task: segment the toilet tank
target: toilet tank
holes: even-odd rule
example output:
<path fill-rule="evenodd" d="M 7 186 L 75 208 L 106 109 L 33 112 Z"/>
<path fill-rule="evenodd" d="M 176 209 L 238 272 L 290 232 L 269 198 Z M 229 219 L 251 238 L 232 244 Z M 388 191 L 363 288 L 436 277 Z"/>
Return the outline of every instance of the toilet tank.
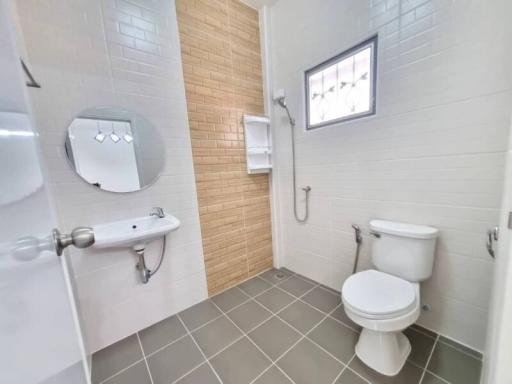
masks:
<path fill-rule="evenodd" d="M 380 271 L 391 274 L 412 282 L 417 282 L 425 280 L 431 276 L 433 267 L 436 238 L 439 232 L 436 228 L 425 226 L 403 223 L 381 220 L 371 220 L 370 226 L 374 239 L 372 246 L 372 260 L 375 267 Z"/>

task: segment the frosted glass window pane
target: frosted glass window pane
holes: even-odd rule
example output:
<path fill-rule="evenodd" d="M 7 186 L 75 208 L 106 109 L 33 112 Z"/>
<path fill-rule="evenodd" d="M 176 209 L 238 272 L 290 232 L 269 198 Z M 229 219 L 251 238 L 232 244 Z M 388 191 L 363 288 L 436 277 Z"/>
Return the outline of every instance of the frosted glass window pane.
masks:
<path fill-rule="evenodd" d="M 375 37 L 306 72 L 308 129 L 358 117 L 367 116 L 375 113 L 375 61 L 377 37 Z"/>
<path fill-rule="evenodd" d="M 310 103 L 311 108 L 310 115 L 310 121 L 314 124 L 320 124 L 323 120 L 321 116 L 320 106 L 317 100 L 316 101 L 314 95 L 322 94 L 323 88 L 323 72 L 318 73 L 313 75 L 309 78 L 309 88 L 311 96 Z"/>

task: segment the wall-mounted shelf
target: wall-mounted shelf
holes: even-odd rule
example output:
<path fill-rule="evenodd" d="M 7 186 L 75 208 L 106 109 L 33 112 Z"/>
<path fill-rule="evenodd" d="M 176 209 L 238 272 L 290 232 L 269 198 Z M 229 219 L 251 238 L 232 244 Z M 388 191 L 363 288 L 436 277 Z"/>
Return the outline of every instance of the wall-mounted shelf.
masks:
<path fill-rule="evenodd" d="M 268 117 L 260 116 L 244 115 L 244 125 L 246 152 L 247 168 L 248 174 L 263 173 L 268 173 L 272 167 L 272 152 L 270 130 L 270 121 Z"/>

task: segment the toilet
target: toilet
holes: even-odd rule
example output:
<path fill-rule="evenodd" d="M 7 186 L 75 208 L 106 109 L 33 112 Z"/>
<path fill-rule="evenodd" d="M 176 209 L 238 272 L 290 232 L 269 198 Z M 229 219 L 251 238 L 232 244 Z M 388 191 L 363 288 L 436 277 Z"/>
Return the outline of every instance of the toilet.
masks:
<path fill-rule="evenodd" d="M 404 365 L 411 351 L 411 344 L 402 331 L 414 323 L 420 315 L 420 282 L 429 278 L 432 273 L 436 240 L 439 231 L 432 227 L 373 219 L 370 223 L 371 233 L 374 238 L 371 255 L 375 269 L 358 272 L 347 279 L 342 288 L 342 299 L 347 316 L 363 328 L 355 348 L 356 355 L 369 367 L 382 374 L 392 376 L 398 374 Z"/>

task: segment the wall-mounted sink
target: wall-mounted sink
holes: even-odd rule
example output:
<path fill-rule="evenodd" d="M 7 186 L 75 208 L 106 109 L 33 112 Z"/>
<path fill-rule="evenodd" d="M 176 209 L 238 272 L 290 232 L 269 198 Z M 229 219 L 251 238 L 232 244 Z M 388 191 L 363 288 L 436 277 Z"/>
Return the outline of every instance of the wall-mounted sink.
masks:
<path fill-rule="evenodd" d="M 93 247 L 98 248 L 123 247 L 130 247 L 135 245 L 147 243 L 162 237 L 173 231 L 177 230 L 180 225 L 180 221 L 175 217 L 166 213 L 164 217 L 159 217 L 155 215 L 141 217 L 103 224 L 93 226 L 95 241 Z"/>

